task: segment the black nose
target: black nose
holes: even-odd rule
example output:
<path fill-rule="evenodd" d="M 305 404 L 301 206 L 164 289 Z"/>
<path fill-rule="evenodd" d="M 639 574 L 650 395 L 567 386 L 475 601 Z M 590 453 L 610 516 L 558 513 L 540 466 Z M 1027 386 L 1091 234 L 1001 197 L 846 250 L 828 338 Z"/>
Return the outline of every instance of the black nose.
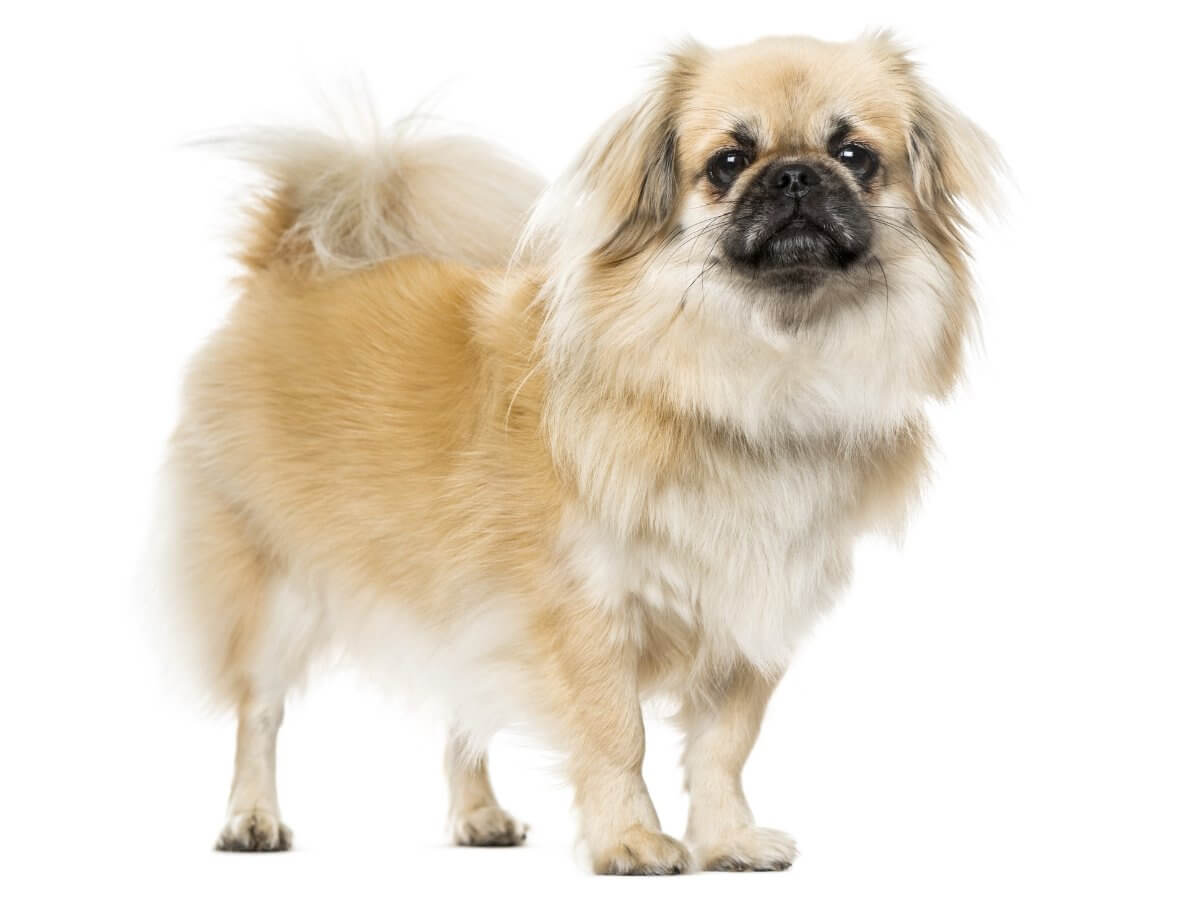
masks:
<path fill-rule="evenodd" d="M 804 164 L 792 163 L 783 166 L 773 173 L 769 183 L 771 187 L 787 195 L 798 197 L 803 196 L 813 187 L 819 184 L 821 180 L 820 173 L 812 167 Z"/>

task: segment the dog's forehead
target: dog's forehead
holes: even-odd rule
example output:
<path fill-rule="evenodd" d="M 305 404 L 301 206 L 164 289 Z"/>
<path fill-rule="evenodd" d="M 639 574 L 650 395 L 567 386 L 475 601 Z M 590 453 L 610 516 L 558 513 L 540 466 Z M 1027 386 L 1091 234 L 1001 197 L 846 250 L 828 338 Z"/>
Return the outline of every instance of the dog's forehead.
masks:
<path fill-rule="evenodd" d="M 823 147 L 831 131 L 843 118 L 862 123 L 873 123 L 888 130 L 905 117 L 903 88 L 881 59 L 862 45 L 829 43 L 807 38 L 774 38 L 714 53 L 699 70 L 682 110 L 680 123 L 683 140 L 747 129 L 761 146 Z"/>

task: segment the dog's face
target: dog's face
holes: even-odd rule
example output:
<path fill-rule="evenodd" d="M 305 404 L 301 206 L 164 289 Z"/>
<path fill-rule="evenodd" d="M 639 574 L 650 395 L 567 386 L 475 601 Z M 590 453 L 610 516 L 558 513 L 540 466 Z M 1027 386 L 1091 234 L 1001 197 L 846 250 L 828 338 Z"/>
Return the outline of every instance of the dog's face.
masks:
<path fill-rule="evenodd" d="M 872 251 L 876 226 L 874 212 L 890 173 L 904 164 L 904 145 L 885 123 L 896 121 L 899 99 L 889 95 L 887 78 L 869 60 L 847 61 L 844 53 L 828 54 L 826 45 L 770 42 L 714 57 L 699 70 L 678 119 L 679 158 L 688 226 L 719 222 L 718 263 L 747 282 L 803 298 L 834 274 L 862 263 Z"/>
<path fill-rule="evenodd" d="M 891 264 L 915 253 L 929 254 L 951 269 L 961 262 L 961 201 L 975 202 L 986 188 L 990 149 L 984 137 L 921 82 L 903 51 L 884 35 L 833 45 L 805 38 L 776 38 L 722 52 L 691 45 L 670 56 L 653 90 L 614 123 L 582 160 L 583 191 L 604 203 L 611 234 L 593 255 L 597 264 L 653 276 L 671 265 L 709 292 L 718 286 L 722 297 L 758 308 L 782 332 L 793 332 L 880 296 Z"/>

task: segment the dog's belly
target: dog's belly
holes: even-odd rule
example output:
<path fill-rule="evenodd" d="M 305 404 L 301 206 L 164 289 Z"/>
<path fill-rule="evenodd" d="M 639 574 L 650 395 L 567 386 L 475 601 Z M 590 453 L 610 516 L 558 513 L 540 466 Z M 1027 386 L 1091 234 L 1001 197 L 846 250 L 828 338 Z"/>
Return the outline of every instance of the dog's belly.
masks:
<path fill-rule="evenodd" d="M 428 595 L 425 599 L 450 610 L 457 599 L 460 606 L 444 619 L 429 615 L 408 593 L 309 569 L 293 568 L 276 576 L 268 587 L 263 631 L 250 668 L 250 675 L 262 690 L 280 692 L 302 680 L 311 662 L 324 658 L 332 663 L 347 662 L 380 684 L 389 695 L 404 699 L 445 720 L 473 749 L 482 750 L 493 733 L 505 727 L 542 728 L 541 711 L 529 705 L 537 690 L 529 678 L 534 662 L 525 656 L 527 626 L 519 599 L 497 588 L 490 589 L 479 583 L 469 596 Z"/>

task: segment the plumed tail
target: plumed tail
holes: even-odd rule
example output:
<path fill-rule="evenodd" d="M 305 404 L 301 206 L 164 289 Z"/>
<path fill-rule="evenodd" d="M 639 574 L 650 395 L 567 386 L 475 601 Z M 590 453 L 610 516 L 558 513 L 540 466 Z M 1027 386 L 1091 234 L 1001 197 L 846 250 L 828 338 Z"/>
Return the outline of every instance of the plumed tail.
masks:
<path fill-rule="evenodd" d="M 510 259 L 527 217 L 543 187 L 542 179 L 486 141 L 460 136 L 416 136 L 407 122 L 388 129 L 372 128 L 368 139 L 352 139 L 306 129 L 257 129 L 207 142 L 260 169 L 268 179 L 264 193 L 249 209 L 249 223 L 238 254 L 252 272 L 282 266 L 310 273 L 360 268 L 396 256 L 419 254 L 485 267 L 503 266 Z"/>

